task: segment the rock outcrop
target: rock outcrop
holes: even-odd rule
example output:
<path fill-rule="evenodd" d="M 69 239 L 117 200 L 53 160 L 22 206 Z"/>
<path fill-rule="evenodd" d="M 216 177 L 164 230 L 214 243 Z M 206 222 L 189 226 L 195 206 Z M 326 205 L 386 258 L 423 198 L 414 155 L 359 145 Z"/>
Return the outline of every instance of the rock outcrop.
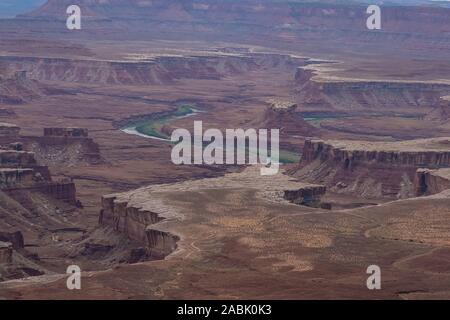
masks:
<path fill-rule="evenodd" d="M 13 124 L 5 123 L 0 123 L 0 136 L 7 136 L 5 137 L 14 136 L 12 137 L 18 136 L 18 135 L 20 131 L 20 127 L 17 126 Z"/>
<path fill-rule="evenodd" d="M 340 193 L 351 193 L 361 195 L 368 198 L 379 198 L 383 197 L 396 198 L 403 198 L 413 196 L 417 193 L 414 186 L 417 169 L 422 168 L 438 169 L 450 167 L 450 138 L 437 138 L 394 142 L 342 141 L 307 140 L 305 143 L 299 168 L 295 171 L 295 175 L 316 183 L 324 183 L 330 190 Z"/>
<path fill-rule="evenodd" d="M 299 139 L 292 141 L 292 137 L 298 138 L 299 137 L 318 137 L 320 130 L 305 121 L 297 110 L 297 104 L 291 101 L 276 100 L 268 100 L 269 106 L 262 115 L 260 119 L 256 119 L 252 126 L 264 129 L 280 129 L 280 145 L 282 149 L 293 150 L 297 149 L 297 147 L 294 143 Z"/>
<path fill-rule="evenodd" d="M 326 204 L 322 203 L 321 198 L 325 195 L 326 191 L 326 186 L 310 186 L 294 190 L 284 190 L 284 198 L 289 201 L 295 204 L 308 206 L 313 207 L 329 208 Z"/>
<path fill-rule="evenodd" d="M 259 128 L 274 129 L 280 129 L 281 136 L 314 136 L 318 133 L 318 129 L 307 123 L 297 111 L 297 103 L 286 101 L 269 101 L 270 105 L 266 110 L 259 124 Z"/>
<path fill-rule="evenodd" d="M 35 176 L 35 173 L 33 169 L 22 169 L 0 168 L 0 188 L 7 188 L 15 186 L 25 186 L 33 184 Z"/>
<path fill-rule="evenodd" d="M 12 262 L 12 255 L 13 253 L 12 244 L 8 242 L 1 242 L 0 240 L 0 264 L 8 264 Z"/>
<path fill-rule="evenodd" d="M 415 190 L 417 196 L 423 196 L 436 194 L 446 190 L 450 189 L 450 169 L 439 169 L 435 170 L 425 169 L 418 169 L 416 175 L 414 183 Z"/>
<path fill-rule="evenodd" d="M 7 108 L 0 108 L 0 117 L 8 118 L 15 117 L 16 115 L 15 111 Z"/>
<path fill-rule="evenodd" d="M 346 79 L 327 79 L 326 76 L 321 76 L 309 66 L 305 67 L 299 67 L 295 76 L 296 94 L 296 101 L 309 110 L 322 111 L 326 111 L 362 113 L 376 113 L 394 114 L 391 106 L 396 105 L 395 111 L 396 113 L 427 108 L 441 104 L 441 95 L 450 92 L 450 85 L 441 83 L 397 81 L 354 80 Z"/>
<path fill-rule="evenodd" d="M 7 129 L 8 134 L 3 135 L 0 140 L 9 143 L 0 147 L 0 189 L 4 192 L 11 195 L 20 191 L 39 192 L 50 196 L 55 199 L 64 201 L 73 205 L 76 204 L 76 192 L 74 183 L 71 181 L 52 181 L 50 172 L 47 166 L 39 164 L 35 157 L 35 153 L 27 151 L 22 151 L 24 139 L 18 135 L 20 128 L 16 126 L 6 124 L 2 127 L 14 129 L 12 133 Z M 23 141 L 21 142 L 10 142 L 19 140 Z"/>
<path fill-rule="evenodd" d="M 92 165 L 100 163 L 104 161 L 100 153 L 99 147 L 89 135 L 88 130 L 83 128 L 73 128 L 69 127 L 53 128 L 44 128 L 43 136 L 27 136 L 19 135 L 20 128 L 13 125 L 3 124 L 5 135 L 0 134 L 0 145 L 7 146 L 8 151 L 2 151 L 0 146 L 0 154 L 3 152 L 1 156 L 2 161 L 7 161 L 8 157 L 23 157 L 23 161 L 30 157 L 41 165 L 58 167 L 63 166 L 71 167 L 81 163 Z M 18 151 L 25 149 L 34 153 L 27 152 L 20 153 L 12 151 Z M 17 159 L 12 162 L 16 163 Z M 0 125 L 0 132 L 2 127 Z"/>
<path fill-rule="evenodd" d="M 393 166 L 410 166 L 417 167 L 422 166 L 431 168 L 450 167 L 450 138 L 437 138 L 433 139 L 423 139 L 398 142 L 380 142 L 358 141 L 339 141 L 307 140 L 304 147 L 302 157 L 302 161 L 306 163 L 319 159 L 323 161 L 330 160 L 340 164 L 345 168 L 351 170 L 360 163 L 378 163 Z"/>
<path fill-rule="evenodd" d="M 44 128 L 44 137 L 62 137 L 87 138 L 88 136 L 88 130 L 84 128 Z"/>
<path fill-rule="evenodd" d="M 0 104 L 19 104 L 27 102 L 42 95 L 42 91 L 39 87 L 38 82 L 29 78 L 26 71 L 23 71 L 19 68 L 11 71 L 6 74 L 0 74 Z"/>
<path fill-rule="evenodd" d="M 115 230 L 124 234 L 130 239 L 142 244 L 146 247 L 146 251 L 145 255 L 151 259 L 162 259 L 176 249 L 179 237 L 168 232 L 160 230 L 154 225 L 165 219 L 160 214 L 137 207 L 129 206 L 129 202 L 117 199 L 116 195 L 102 197 L 102 209 L 99 220 L 100 224 L 112 226 Z"/>
<path fill-rule="evenodd" d="M 0 230 L 0 241 L 11 243 L 13 249 L 17 250 L 25 248 L 24 247 L 24 239 L 22 234 L 20 231 L 10 232 L 1 232 Z"/>
<path fill-rule="evenodd" d="M 155 0 L 151 1 L 131 0 L 116 0 L 112 1 L 96 0 L 81 0 L 77 3 L 83 7 L 86 15 L 94 22 L 105 20 L 114 26 L 114 22 L 104 18 L 120 17 L 121 21 L 131 17 L 138 18 L 144 22 L 170 22 L 177 26 L 177 31 L 181 32 L 183 28 L 190 30 L 196 26 L 221 23 L 213 29 L 230 31 L 234 30 L 232 23 L 241 22 L 245 25 L 251 23 L 252 28 L 248 27 L 243 30 L 264 26 L 270 30 L 285 31 L 298 30 L 304 28 L 318 28 L 322 31 L 338 30 L 331 35 L 341 34 L 337 31 L 357 33 L 365 30 L 365 24 L 359 22 L 366 20 L 365 10 L 367 6 L 355 3 L 349 2 L 343 4 L 338 1 L 271 1 L 249 0 L 241 2 L 218 0 L 212 0 L 200 2 L 196 0 L 177 1 L 173 0 Z M 395 7 L 388 6 L 383 10 L 386 18 L 382 32 L 410 32 L 413 20 L 418 31 L 425 32 L 441 27 L 442 32 L 448 31 L 448 27 L 445 23 L 448 16 L 437 8 L 425 8 L 426 12 L 425 18 L 420 19 L 422 12 L 414 7 Z M 70 0 L 49 0 L 45 5 L 24 16 L 45 18 L 54 17 L 60 18 L 60 14 L 71 4 Z M 141 25 L 131 25 L 136 31 Z M 270 20 L 266 19 L 270 13 Z"/>
<path fill-rule="evenodd" d="M 34 157 L 34 153 L 30 152 L 23 151 L 9 150 L 0 150 L 0 167 L 8 167 L 17 166 L 21 167 L 32 166 L 36 166 L 37 163 Z"/>
<path fill-rule="evenodd" d="M 250 166 L 240 173 L 228 174 L 220 178 L 213 178 L 182 182 L 171 184 L 155 185 L 120 194 L 105 195 L 102 199 L 102 208 L 99 220 L 101 224 L 111 226 L 116 230 L 124 234 L 129 238 L 140 243 L 146 247 L 148 257 L 161 258 L 173 252 L 177 247 L 177 243 L 182 237 L 170 229 L 170 222 L 183 220 L 183 213 L 176 205 L 172 205 L 173 201 L 166 200 L 174 195 L 181 197 L 194 190 L 218 190 L 248 188 L 257 191 L 257 197 L 263 201 L 289 203 L 313 207 L 322 207 L 321 198 L 326 192 L 325 186 L 304 183 L 294 180 L 288 176 L 280 173 L 274 176 L 261 176 L 259 166 Z"/>
<path fill-rule="evenodd" d="M 448 123 L 450 120 L 450 96 L 443 96 L 445 97 L 441 97 L 440 104 L 439 102 L 438 106 L 428 113 L 427 112 L 426 116 L 423 118 L 428 121 L 433 121 L 442 124 Z"/>
<path fill-rule="evenodd" d="M 11 57 L 0 57 L 0 63 L 6 63 L 10 70 L 26 70 L 36 81 L 53 81 L 100 84 L 141 85 L 169 85 L 183 79 L 200 79 L 217 80 L 229 76 L 241 74 L 265 68 L 280 68 L 287 72 L 299 65 L 304 59 L 293 58 L 289 55 L 253 54 L 249 53 L 236 55 L 221 54 L 205 56 L 142 56 L 130 57 L 121 61 L 89 60 L 82 60 L 57 58 Z"/>

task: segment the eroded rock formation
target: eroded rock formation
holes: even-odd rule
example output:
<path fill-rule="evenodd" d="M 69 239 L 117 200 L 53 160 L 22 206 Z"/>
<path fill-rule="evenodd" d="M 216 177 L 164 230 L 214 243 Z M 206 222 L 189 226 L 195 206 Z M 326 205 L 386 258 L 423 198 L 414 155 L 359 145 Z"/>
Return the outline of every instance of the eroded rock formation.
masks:
<path fill-rule="evenodd" d="M 73 166 L 81 163 L 86 164 L 97 164 L 104 161 L 100 153 L 99 146 L 88 135 L 87 129 L 81 128 L 44 128 L 44 132 L 43 136 L 27 136 L 19 135 L 20 128 L 16 126 L 3 123 L 0 127 L 0 134 L 2 131 L 5 133 L 0 135 L 0 144 L 9 150 L 5 151 L 0 149 L 0 153 L 3 153 L 2 157 L 2 161 L 12 161 L 12 163 L 20 162 L 22 166 L 27 165 L 31 165 L 30 161 L 34 162 L 33 166 L 37 167 L 36 162 L 43 166 Z M 30 151 L 28 152 L 15 152 L 23 149 Z M 45 167 L 41 168 L 45 173 Z M 44 175 L 49 176 L 49 174 Z"/>
<path fill-rule="evenodd" d="M 310 110 L 333 110 L 337 112 L 363 112 L 378 113 L 382 112 L 387 114 L 392 113 L 392 106 L 396 105 L 395 112 L 402 112 L 430 107 L 441 104 L 441 95 L 450 92 L 450 85 L 442 83 L 395 81 L 386 81 L 339 79 L 327 79 L 327 75 L 321 75 L 309 67 L 299 67 L 295 76 L 296 89 L 296 100 Z"/>
<path fill-rule="evenodd" d="M 443 124 L 448 123 L 450 120 L 450 96 L 443 96 L 440 101 L 438 105 L 423 118 L 426 119 L 424 120 L 437 122 Z"/>
<path fill-rule="evenodd" d="M 318 207 L 327 208 L 327 205 L 322 203 L 321 198 L 325 195 L 326 191 L 326 186 L 309 186 L 311 187 L 306 187 L 295 190 L 284 190 L 284 198 L 289 201 L 295 204 L 308 206 L 313 207 Z"/>
<path fill-rule="evenodd" d="M 51 175 L 47 166 L 39 164 L 35 157 L 35 153 L 27 151 L 22 151 L 23 147 L 22 143 L 14 142 L 8 144 L 0 147 L 0 187 L 2 191 L 13 196 L 20 191 L 25 191 L 40 192 L 72 204 L 76 204 L 75 187 L 73 181 L 52 181 Z M 0 127 L 0 131 L 5 128 L 1 141 L 5 142 L 23 140 L 19 135 L 20 128 L 16 126 L 3 123 Z"/>
<path fill-rule="evenodd" d="M 319 130 L 304 120 L 297 110 L 297 104 L 291 101 L 277 100 L 268 100 L 269 106 L 262 115 L 261 119 L 256 119 L 254 126 L 264 129 L 280 129 L 280 143 L 282 149 L 295 150 L 296 146 L 289 142 L 289 138 L 302 136 L 305 137 L 309 137 L 318 136 Z"/>
<path fill-rule="evenodd" d="M 435 170 L 425 169 L 418 169 L 416 175 L 414 183 L 415 188 L 417 196 L 431 195 L 440 193 L 441 192 L 450 189 L 450 169 L 439 169 Z"/>
<path fill-rule="evenodd" d="M 84 128 L 44 128 L 44 137 L 75 137 L 84 138 L 88 137 L 88 130 Z"/>
<path fill-rule="evenodd" d="M 12 248 L 16 250 L 23 249 L 24 247 L 24 239 L 22 234 L 20 231 L 10 232 L 4 232 L 0 231 L 0 241 L 11 243 Z"/>
<path fill-rule="evenodd" d="M 27 102 L 42 95 L 42 91 L 39 87 L 37 81 L 31 80 L 28 76 L 26 72 L 19 69 L 15 69 L 5 74 L 0 74 L 0 103 L 9 104 L 18 104 L 22 103 Z"/>
<path fill-rule="evenodd" d="M 450 167 L 450 140 L 446 138 L 437 138 L 394 142 L 342 141 L 307 140 L 304 146 L 300 165 L 295 175 L 317 183 L 323 183 L 335 192 L 346 193 L 353 193 L 370 198 L 378 198 L 385 197 L 402 198 L 416 195 L 414 184 L 417 168 L 424 168 L 437 169 Z"/>
<path fill-rule="evenodd" d="M 321 198 L 326 192 L 325 186 L 302 183 L 294 180 L 285 175 L 280 173 L 275 176 L 261 176 L 258 166 L 250 166 L 240 173 L 228 174 L 223 177 L 206 179 L 169 184 L 151 186 L 120 194 L 107 195 L 102 198 L 102 209 L 100 215 L 100 223 L 111 226 L 116 230 L 124 234 L 129 238 L 146 246 L 148 257 L 163 257 L 174 251 L 177 247 L 177 242 L 183 237 L 170 230 L 170 222 L 182 219 L 184 213 L 164 199 L 175 194 L 180 197 L 194 190 L 201 190 L 206 187 L 214 190 L 248 188 L 256 190 L 259 198 L 265 201 L 277 203 L 281 202 L 314 207 L 322 207 Z"/>
<path fill-rule="evenodd" d="M 128 201 L 118 200 L 116 196 L 104 196 L 102 199 L 102 205 L 103 209 L 100 215 L 100 223 L 112 226 L 115 230 L 124 234 L 129 238 L 140 243 L 146 247 L 145 256 L 154 259 L 160 259 L 165 257 L 176 249 L 179 237 L 168 232 L 160 230 L 154 225 L 163 220 L 160 214 L 129 205 Z"/>
<path fill-rule="evenodd" d="M 2 242 L 0 242 L 0 264 L 7 264 L 12 262 L 12 252 L 13 254 L 12 246 L 10 243 Z"/>
<path fill-rule="evenodd" d="M 13 124 L 5 123 L 0 123 L 0 136 L 7 136 L 5 137 L 12 136 L 16 136 L 19 134 L 20 130 L 21 129 L 17 126 Z"/>
<path fill-rule="evenodd" d="M 68 59 L 33 58 L 29 57 L 0 57 L 0 63 L 5 63 L 10 70 L 24 70 L 33 75 L 33 79 L 40 81 L 53 81 L 106 84 L 139 85 L 159 84 L 164 85 L 172 84 L 181 79 L 205 79 L 212 80 L 266 68 L 282 68 L 287 71 L 293 69 L 305 59 L 295 59 L 288 55 L 245 54 L 233 55 L 218 54 L 207 56 L 148 56 L 142 56 L 130 57 L 121 61 L 84 60 Z"/>

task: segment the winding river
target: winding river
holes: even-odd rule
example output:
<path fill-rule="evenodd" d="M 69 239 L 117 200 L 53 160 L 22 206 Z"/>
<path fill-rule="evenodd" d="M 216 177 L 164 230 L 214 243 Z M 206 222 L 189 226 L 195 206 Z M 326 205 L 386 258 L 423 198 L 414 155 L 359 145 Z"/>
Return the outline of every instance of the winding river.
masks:
<path fill-rule="evenodd" d="M 147 120 L 141 120 L 134 123 L 130 124 L 120 130 L 123 132 L 129 134 L 135 135 L 146 138 L 163 141 L 171 142 L 170 138 L 160 131 L 163 126 L 168 123 L 175 120 L 190 117 L 196 115 L 201 112 L 188 105 L 182 105 L 177 108 L 172 114 L 154 118 Z"/>

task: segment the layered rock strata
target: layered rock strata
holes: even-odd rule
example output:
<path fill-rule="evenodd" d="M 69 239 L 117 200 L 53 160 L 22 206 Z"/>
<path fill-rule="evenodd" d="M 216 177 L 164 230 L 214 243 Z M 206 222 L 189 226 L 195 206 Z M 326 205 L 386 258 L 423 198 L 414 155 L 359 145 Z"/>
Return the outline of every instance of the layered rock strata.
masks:
<path fill-rule="evenodd" d="M 441 97 L 440 103 L 431 111 L 425 115 L 424 120 L 437 122 L 441 124 L 443 124 L 447 123 L 450 119 L 450 96 L 445 96 Z"/>
<path fill-rule="evenodd" d="M 34 170 L 30 169 L 20 169 L 6 168 L 2 168 L 0 171 L 0 188 L 5 188 L 20 185 L 24 186 L 33 184 L 34 180 L 35 174 Z"/>
<path fill-rule="evenodd" d="M 321 206 L 321 196 L 325 194 L 326 190 L 325 186 L 301 183 L 280 173 L 275 176 L 261 176 L 259 169 L 255 166 L 250 166 L 240 173 L 227 174 L 223 177 L 190 181 L 172 184 L 155 185 L 120 194 L 107 195 L 102 198 L 102 209 L 100 215 L 100 223 L 111 226 L 116 230 L 125 234 L 131 239 L 139 242 L 146 246 L 150 256 L 162 257 L 167 255 L 177 248 L 177 243 L 180 239 L 180 235 L 174 235 L 170 228 L 170 221 L 181 221 L 184 215 L 175 205 L 171 205 L 169 201 L 165 201 L 166 198 L 176 194 L 182 197 L 195 190 L 253 189 L 258 197 L 266 201 L 275 202 L 290 203 L 315 207 Z"/>
<path fill-rule="evenodd" d="M 20 127 L 17 126 L 13 124 L 5 123 L 0 123 L 0 136 L 16 136 L 18 135 L 20 131 Z"/>
<path fill-rule="evenodd" d="M 168 232 L 159 229 L 154 225 L 166 218 L 161 217 L 161 213 L 154 212 L 130 205 L 128 201 L 120 199 L 116 196 L 104 196 L 102 199 L 102 210 L 100 214 L 100 223 L 111 226 L 117 231 L 125 234 L 128 238 L 144 245 L 148 251 L 147 254 L 149 257 L 158 259 L 163 258 L 175 250 L 177 246 L 178 237 Z"/>
<path fill-rule="evenodd" d="M 34 79 L 40 81 L 53 81 L 102 84 L 143 85 L 168 85 L 183 79 L 198 79 L 217 80 L 225 77 L 258 70 L 265 68 L 281 68 L 285 71 L 289 71 L 302 64 L 303 59 L 296 59 L 288 55 L 254 54 L 226 54 L 218 53 L 216 54 L 197 56 L 193 55 L 185 56 L 151 56 L 139 55 L 127 57 L 119 61 L 84 59 L 78 60 L 74 59 L 30 57 L 0 57 L 0 65 L 5 64 L 11 70 L 24 70 L 33 75 Z"/>
<path fill-rule="evenodd" d="M 342 141 L 306 140 L 299 168 L 295 171 L 295 175 L 302 177 L 312 182 L 323 183 L 333 191 L 344 193 L 355 193 L 369 198 L 386 197 L 401 198 L 413 196 L 417 193 L 414 186 L 417 169 L 422 168 L 437 169 L 450 167 L 450 138 L 437 138 L 435 139 L 425 139 L 396 142 Z"/>
<path fill-rule="evenodd" d="M 284 190 L 284 198 L 289 201 L 295 204 L 308 206 L 313 207 L 322 207 L 322 208 L 326 207 L 326 204 L 322 204 L 321 201 L 322 196 L 326 193 L 326 186 L 308 186 L 310 187 L 305 187 L 295 190 Z"/>
<path fill-rule="evenodd" d="M 25 248 L 24 247 L 24 239 L 22 234 L 20 231 L 10 232 L 4 232 L 0 231 L 0 241 L 5 242 L 11 243 L 13 249 L 17 250 Z"/>
<path fill-rule="evenodd" d="M 320 75 L 320 71 L 313 70 L 314 66 L 298 67 L 295 78 L 296 101 L 309 110 L 321 111 L 332 110 L 338 112 L 358 112 L 366 114 L 368 112 L 376 114 L 380 113 L 389 114 L 393 114 L 401 112 L 410 112 L 424 109 L 428 111 L 431 106 L 436 106 L 440 104 L 442 95 L 450 93 L 450 85 L 446 83 L 395 81 L 383 81 L 364 79 L 342 79 L 338 78 L 334 79 L 330 76 Z M 392 104 L 396 106 L 395 113 L 392 109 Z"/>
<path fill-rule="evenodd" d="M 9 134 L 0 134 L 0 145 L 7 145 L 2 149 L 7 149 L 11 156 L 19 157 L 19 153 L 12 153 L 12 151 L 20 151 L 24 149 L 34 152 L 33 156 L 41 165 L 50 166 L 73 166 L 80 163 L 93 164 L 101 163 L 104 161 L 100 153 L 99 147 L 89 135 L 88 130 L 84 128 L 63 127 L 57 128 L 44 128 L 43 136 L 27 136 L 19 135 L 20 129 L 18 126 L 4 124 L 4 128 L 14 127 L 14 131 L 8 130 Z M 26 158 L 27 153 L 23 153 L 22 157 Z M 2 157 L 7 158 L 6 152 Z M 45 167 L 40 169 L 45 171 Z M 0 133 L 2 127 L 0 124 Z"/>
<path fill-rule="evenodd" d="M 304 120 L 303 118 L 297 110 L 297 104 L 291 101 L 273 100 L 268 100 L 269 106 L 262 115 L 261 119 L 257 119 L 255 122 L 255 126 L 264 129 L 280 129 L 280 144 L 282 149 L 293 150 L 299 147 L 294 145 L 290 140 L 293 137 L 311 137 L 319 135 L 319 130 Z"/>
<path fill-rule="evenodd" d="M 29 79 L 27 72 L 24 71 L 19 68 L 18 69 L 12 70 L 6 74 L 0 74 L 0 103 L 11 104 L 19 104 L 27 102 L 42 95 L 42 91 L 39 87 L 37 81 Z"/>
<path fill-rule="evenodd" d="M 12 262 L 12 255 L 13 253 L 12 244 L 8 242 L 1 242 L 0 240 L 0 264 L 7 264 Z"/>
<path fill-rule="evenodd" d="M 414 187 L 415 185 L 416 195 L 418 196 L 431 195 L 439 193 L 446 190 L 450 189 L 450 169 L 440 169 L 436 170 L 424 169 L 418 169 L 416 175 L 415 182 Z"/>
<path fill-rule="evenodd" d="M 75 127 L 67 128 L 62 128 L 58 127 L 60 128 L 44 128 L 44 137 L 77 137 L 84 138 L 88 137 L 88 129 L 82 128 L 73 128 Z"/>
<path fill-rule="evenodd" d="M 50 196 L 58 200 L 62 200 L 71 204 L 77 204 L 75 184 L 71 181 L 52 181 L 50 172 L 47 166 L 39 165 L 35 157 L 35 153 L 26 151 L 22 151 L 23 146 L 22 143 L 14 143 L 10 142 L 22 138 L 17 135 L 20 129 L 16 126 L 12 125 L 5 125 L 2 127 L 10 128 L 14 128 L 13 132 L 3 136 L 3 142 L 9 142 L 9 144 L 5 145 L 0 148 L 0 189 L 7 194 L 14 195 L 20 191 L 39 192 Z"/>

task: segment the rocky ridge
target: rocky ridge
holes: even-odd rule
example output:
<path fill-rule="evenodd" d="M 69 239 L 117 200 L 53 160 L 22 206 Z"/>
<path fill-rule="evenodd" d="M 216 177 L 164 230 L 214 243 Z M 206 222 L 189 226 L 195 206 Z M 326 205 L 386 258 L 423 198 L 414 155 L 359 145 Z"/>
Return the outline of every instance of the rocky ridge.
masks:
<path fill-rule="evenodd" d="M 416 192 L 414 185 L 417 170 L 421 168 L 437 169 L 450 167 L 450 138 L 436 138 L 394 142 L 344 141 L 337 141 L 307 140 L 303 149 L 300 165 L 295 171 L 294 176 L 304 178 L 311 182 L 323 183 L 335 192 L 356 194 L 371 198 L 380 198 L 384 197 L 401 198 L 415 196 Z"/>
<path fill-rule="evenodd" d="M 111 226 L 116 230 L 126 235 L 130 238 L 143 244 L 146 248 L 148 256 L 162 258 L 174 251 L 177 247 L 177 243 L 183 235 L 174 235 L 170 230 L 171 221 L 178 221 L 183 220 L 183 213 L 175 206 L 164 200 L 166 196 L 175 194 L 179 195 L 186 194 L 195 190 L 202 190 L 206 185 L 208 190 L 216 190 L 243 188 L 255 189 L 259 198 L 277 203 L 291 203 L 309 206 L 318 207 L 322 205 L 320 200 L 327 190 L 324 186 L 303 183 L 293 180 L 281 173 L 274 176 L 261 176 L 257 166 L 250 166 L 241 173 L 228 174 L 223 177 L 189 181 L 179 183 L 150 186 L 125 193 L 108 195 L 104 196 L 102 200 L 103 209 L 100 214 L 100 223 Z"/>

